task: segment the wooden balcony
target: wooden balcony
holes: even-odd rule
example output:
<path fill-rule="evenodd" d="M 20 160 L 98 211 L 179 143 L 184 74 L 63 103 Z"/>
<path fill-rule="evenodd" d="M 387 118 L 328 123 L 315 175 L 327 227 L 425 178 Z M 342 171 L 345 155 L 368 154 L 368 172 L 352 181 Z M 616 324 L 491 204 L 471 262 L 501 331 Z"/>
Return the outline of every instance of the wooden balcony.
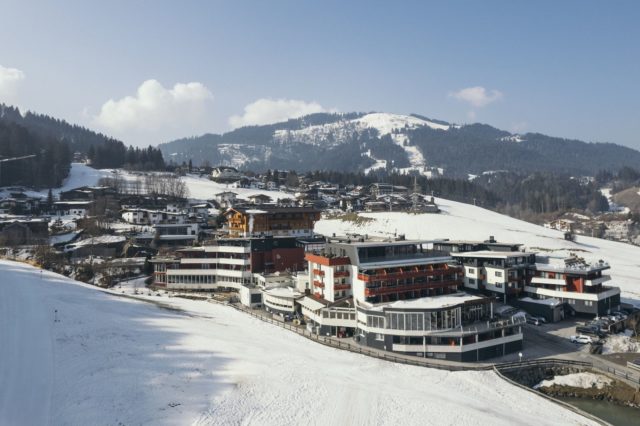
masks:
<path fill-rule="evenodd" d="M 346 290 L 351 288 L 351 285 L 349 284 L 337 284 L 335 285 L 334 286 L 334 290 Z"/>
<path fill-rule="evenodd" d="M 325 272 L 319 269 L 312 269 L 313 274 L 319 276 L 324 276 L 325 274 Z"/>
<path fill-rule="evenodd" d="M 450 267 L 448 268 L 442 268 L 430 270 L 409 270 L 401 272 L 385 273 L 366 274 L 358 273 L 358 279 L 367 282 L 371 282 L 374 280 L 384 280 L 403 279 L 421 277 L 426 277 L 438 275 L 457 273 L 463 274 L 462 268 L 456 267 Z"/>
<path fill-rule="evenodd" d="M 415 291 L 426 290 L 436 288 L 448 287 L 454 285 L 460 285 L 462 284 L 461 280 L 448 280 L 446 281 L 432 281 L 432 282 L 409 285 L 384 286 L 376 287 L 369 287 L 365 288 L 365 296 L 385 295 L 395 293 L 401 293 L 411 291 Z"/>
<path fill-rule="evenodd" d="M 323 288 L 325 287 L 325 284 L 320 281 L 316 280 L 313 280 L 313 285 L 314 287 Z"/>
<path fill-rule="evenodd" d="M 349 277 L 350 274 L 349 271 L 338 271 L 334 272 L 334 277 L 338 278 L 339 277 Z"/>

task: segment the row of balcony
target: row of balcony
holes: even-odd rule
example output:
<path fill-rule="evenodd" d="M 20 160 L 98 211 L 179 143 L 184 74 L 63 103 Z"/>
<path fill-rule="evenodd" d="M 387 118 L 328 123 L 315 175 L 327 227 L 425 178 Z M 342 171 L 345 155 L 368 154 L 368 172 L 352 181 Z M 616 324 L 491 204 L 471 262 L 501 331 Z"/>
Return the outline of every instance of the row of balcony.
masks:
<path fill-rule="evenodd" d="M 409 285 L 399 285 L 375 287 L 365 287 L 365 296 L 385 295 L 388 294 L 403 292 L 436 288 L 447 287 L 453 285 L 461 285 L 461 281 L 456 279 L 457 280 L 433 281 L 424 283 Z"/>
<path fill-rule="evenodd" d="M 359 272 L 358 275 L 358 279 L 366 282 L 370 282 L 374 280 L 379 280 L 402 279 L 437 275 L 457 273 L 463 274 L 462 268 L 456 267 L 452 267 L 448 268 L 443 268 L 431 270 L 408 271 L 389 273 L 375 273 L 371 274 Z"/>

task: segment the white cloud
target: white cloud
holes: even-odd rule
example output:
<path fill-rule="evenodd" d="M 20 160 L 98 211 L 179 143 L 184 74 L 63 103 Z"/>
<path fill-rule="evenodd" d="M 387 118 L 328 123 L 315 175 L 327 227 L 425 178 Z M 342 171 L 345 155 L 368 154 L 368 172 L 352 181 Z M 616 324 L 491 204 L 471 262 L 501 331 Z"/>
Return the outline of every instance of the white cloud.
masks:
<path fill-rule="evenodd" d="M 459 91 L 450 93 L 449 96 L 461 101 L 468 102 L 472 107 L 480 108 L 503 98 L 503 94 L 497 90 L 488 90 L 480 86 L 476 86 L 459 90 Z"/>
<path fill-rule="evenodd" d="M 118 100 L 111 99 L 103 104 L 99 113 L 91 119 L 93 124 L 119 137 L 125 136 L 125 142 L 137 144 L 157 143 L 168 140 L 172 137 L 191 135 L 201 130 L 207 123 L 207 110 L 213 99 L 213 95 L 209 89 L 200 82 L 177 83 L 170 89 L 163 87 L 161 83 L 154 79 L 150 79 L 143 82 L 138 88 L 135 95 L 122 98 Z M 155 137 L 162 138 L 159 142 Z"/>
<path fill-rule="evenodd" d="M 261 98 L 245 106 L 243 115 L 234 115 L 229 118 L 229 124 L 234 128 L 251 125 L 262 125 L 285 121 L 292 118 L 296 118 L 313 113 L 326 112 L 326 109 L 316 102 L 307 102 L 299 100 L 287 99 L 275 99 Z"/>
<path fill-rule="evenodd" d="M 0 64 L 0 102 L 5 102 L 7 103 L 14 102 L 17 91 L 25 78 L 24 72 L 18 69 L 4 67 Z"/>

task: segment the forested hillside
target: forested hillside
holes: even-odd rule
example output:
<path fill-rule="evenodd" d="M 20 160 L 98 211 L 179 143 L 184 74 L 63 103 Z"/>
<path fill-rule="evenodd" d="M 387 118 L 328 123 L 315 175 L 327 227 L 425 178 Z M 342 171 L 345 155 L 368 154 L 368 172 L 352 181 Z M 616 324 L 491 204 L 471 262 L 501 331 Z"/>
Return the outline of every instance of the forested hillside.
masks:
<path fill-rule="evenodd" d="M 126 168 L 140 170 L 162 170 L 166 167 L 160 150 L 152 147 L 142 149 L 125 146 L 122 142 L 79 126 L 70 124 L 63 120 L 29 112 L 23 115 L 17 108 L 0 104 L 0 159 L 4 159 L 32 155 L 36 157 L 27 159 L 2 163 L 0 167 L 0 186 L 20 184 L 25 186 L 44 187 L 54 187 L 59 186 L 68 173 L 75 152 L 87 157 L 94 168 Z"/>

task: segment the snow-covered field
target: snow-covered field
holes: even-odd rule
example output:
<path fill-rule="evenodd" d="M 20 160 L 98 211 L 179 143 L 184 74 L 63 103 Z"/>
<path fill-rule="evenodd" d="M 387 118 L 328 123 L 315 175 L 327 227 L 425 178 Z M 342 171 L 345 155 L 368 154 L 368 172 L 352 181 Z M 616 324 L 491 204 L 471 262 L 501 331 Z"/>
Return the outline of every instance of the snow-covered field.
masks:
<path fill-rule="evenodd" d="M 360 215 L 375 219 L 362 224 L 336 219 L 319 221 L 314 230 L 325 235 L 355 233 L 391 237 L 395 234 L 404 234 L 407 238 L 428 239 L 458 239 L 483 241 L 493 236 L 500 242 L 523 243 L 526 249 L 555 257 L 564 257 L 574 253 L 588 260 L 595 261 L 602 259 L 610 263 L 611 269 L 607 272 L 613 279 L 605 284 L 621 287 L 623 300 L 640 306 L 640 247 L 613 241 L 581 236 L 574 242 L 564 240 L 562 232 L 515 219 L 483 208 L 438 198 L 436 201 L 443 212 L 439 214 L 416 214 L 387 212 L 383 213 L 363 213 Z"/>
<path fill-rule="evenodd" d="M 534 390 L 543 387 L 550 387 L 554 385 L 565 386 L 588 389 L 595 387 L 598 389 L 602 389 L 606 386 L 611 384 L 612 380 L 605 376 L 587 372 L 582 372 L 565 375 L 557 376 L 550 380 L 544 380 L 534 386 Z"/>
<path fill-rule="evenodd" d="M 465 372 L 457 373 L 393 364 L 319 345 L 283 329 L 262 322 L 226 306 L 169 297 L 148 297 L 184 309 L 184 313 L 109 294 L 84 284 L 19 263 L 0 261 L 0 407 L 0 425 L 68 424 L 72 425 L 107 424 L 199 425 L 344 424 L 431 424 L 435 425 L 592 424 L 585 419 L 527 391 L 509 385 L 491 372 Z M 59 322 L 54 323 L 55 309 Z"/>
<path fill-rule="evenodd" d="M 237 193 L 239 198 L 245 199 L 249 196 L 259 194 L 269 195 L 275 202 L 277 199 L 292 198 L 292 194 L 283 193 L 285 192 L 242 188 L 235 188 L 230 185 L 212 181 L 205 177 L 200 177 L 196 175 L 188 175 L 182 178 L 189 190 L 189 196 L 192 198 L 205 200 L 208 199 L 213 199 L 215 194 L 226 191 L 231 191 Z"/>

